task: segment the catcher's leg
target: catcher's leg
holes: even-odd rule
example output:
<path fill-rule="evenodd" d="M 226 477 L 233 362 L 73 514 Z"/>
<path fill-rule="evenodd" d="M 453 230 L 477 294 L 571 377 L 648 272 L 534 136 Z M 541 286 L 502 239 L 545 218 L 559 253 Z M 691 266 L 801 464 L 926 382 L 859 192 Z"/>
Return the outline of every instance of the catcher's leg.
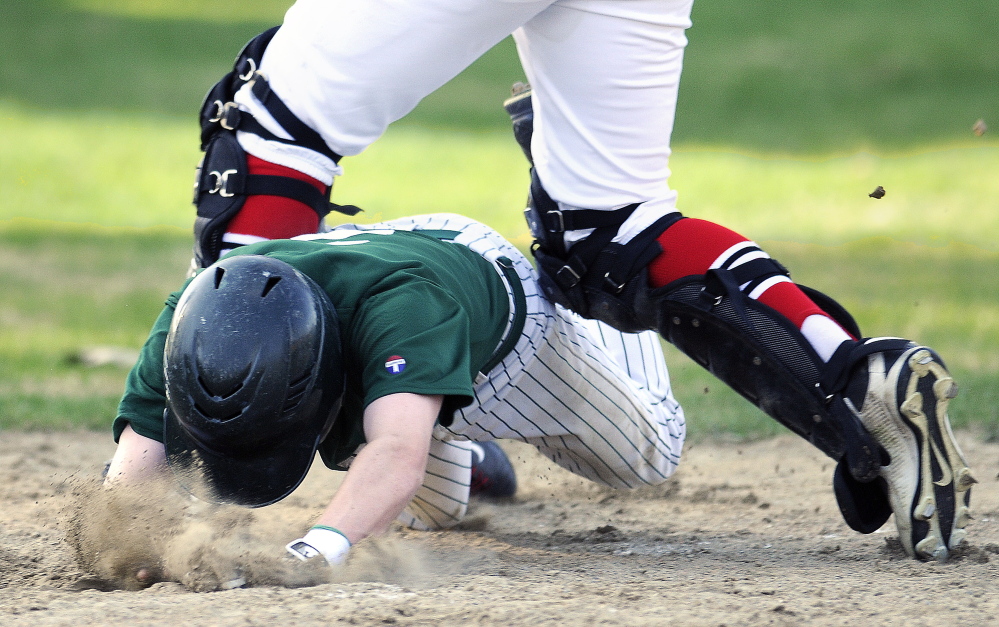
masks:
<path fill-rule="evenodd" d="M 291 237 L 316 231 L 323 217 L 333 208 L 352 215 L 358 211 L 355 207 L 335 205 L 329 202 L 330 185 L 300 171 L 247 155 L 237 136 L 251 136 L 313 155 L 334 165 L 340 158 L 314 130 L 301 121 L 271 89 L 266 77 L 258 71 L 265 51 L 278 28 L 273 28 L 252 39 L 237 57 L 233 70 L 219 81 L 207 94 L 200 114 L 203 157 L 197 171 L 194 194 L 196 208 L 194 266 L 206 268 L 230 248 L 264 239 Z M 244 92 L 258 104 L 255 116 L 235 101 L 237 92 Z"/>
<path fill-rule="evenodd" d="M 970 487 L 974 482 L 950 432 L 946 409 L 957 390 L 936 354 L 904 340 L 883 338 L 861 341 L 859 329 L 843 308 L 819 292 L 791 284 L 787 270 L 745 239 L 718 226 L 669 214 L 626 243 L 617 242 L 620 225 L 637 209 L 633 206 L 614 211 L 575 211 L 552 199 L 534 172 L 527 215 L 532 230 L 542 286 L 551 299 L 587 316 L 629 331 L 652 328 L 761 409 L 838 461 L 834 482 L 836 495 L 846 521 L 857 531 L 872 533 L 894 513 L 903 544 L 911 556 L 942 558 L 963 539 Z M 530 116 L 529 92 L 523 91 L 506 103 L 523 139 Z M 564 232 L 577 229 L 576 238 Z"/>
<path fill-rule="evenodd" d="M 343 0 L 299 0 L 287 11 L 283 25 L 253 40 L 237 61 L 234 70 L 209 93 L 202 114 L 202 143 L 206 152 L 197 187 L 196 263 L 205 266 L 228 248 L 263 239 L 292 236 L 315 231 L 330 208 L 353 215 L 357 207 L 332 205 L 327 201 L 334 177 L 341 173 L 340 157 L 358 154 L 377 139 L 390 123 L 404 116 L 425 96 L 435 90 L 555 0 L 528 0 L 520 2 L 414 0 L 404 3 L 370 0 L 360 3 Z"/>

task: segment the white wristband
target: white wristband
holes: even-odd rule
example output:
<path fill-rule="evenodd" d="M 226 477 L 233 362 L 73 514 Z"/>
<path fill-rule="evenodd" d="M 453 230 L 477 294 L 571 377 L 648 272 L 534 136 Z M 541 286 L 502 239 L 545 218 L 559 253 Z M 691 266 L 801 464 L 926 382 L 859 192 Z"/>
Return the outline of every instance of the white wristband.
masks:
<path fill-rule="evenodd" d="M 306 561 L 321 554 L 329 565 L 337 565 L 344 562 L 351 546 L 350 542 L 342 532 L 331 527 L 317 526 L 310 529 L 305 536 L 286 545 L 286 550 L 300 560 Z"/>

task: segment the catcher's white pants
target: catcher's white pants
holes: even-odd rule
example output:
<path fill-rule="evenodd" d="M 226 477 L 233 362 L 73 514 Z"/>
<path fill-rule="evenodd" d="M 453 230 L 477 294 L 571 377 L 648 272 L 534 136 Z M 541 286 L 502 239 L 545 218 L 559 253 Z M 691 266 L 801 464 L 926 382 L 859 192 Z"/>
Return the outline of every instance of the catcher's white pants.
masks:
<path fill-rule="evenodd" d="M 653 331 L 627 335 L 599 322 L 586 320 L 546 300 L 539 290 L 533 265 L 491 228 L 464 217 L 446 213 L 400 219 L 381 224 L 337 228 L 444 229 L 462 232 L 456 240 L 491 261 L 503 255 L 513 261 L 526 295 L 527 315 L 521 336 L 509 355 L 491 371 L 478 377 L 473 404 L 456 412 L 452 426 L 436 428 L 424 483 L 399 520 L 419 529 L 444 528 L 458 523 L 467 510 L 470 480 L 471 452 L 468 440 L 514 439 L 530 443 L 555 463 L 583 477 L 617 489 L 662 483 L 677 469 L 685 433 L 683 410 L 673 397 L 659 338 Z"/>
<path fill-rule="evenodd" d="M 501 40 L 513 32 L 527 78 L 532 85 L 535 122 L 532 150 L 538 174 L 550 195 L 568 208 L 612 209 L 633 203 L 644 203 L 619 231 L 618 240 L 626 240 L 675 207 L 676 194 L 668 187 L 670 139 L 692 0 L 298 0 L 287 12 L 283 25 L 265 52 L 261 68 L 275 91 L 296 115 L 320 134 L 332 149 L 343 156 L 356 155 L 377 139 L 390 123 L 406 115 L 424 97 L 448 81 Z M 300 170 L 328 184 L 341 171 L 332 161 L 310 151 L 239 132 L 240 144 L 253 155 Z M 245 88 L 236 99 L 274 133 L 283 133 Z"/>

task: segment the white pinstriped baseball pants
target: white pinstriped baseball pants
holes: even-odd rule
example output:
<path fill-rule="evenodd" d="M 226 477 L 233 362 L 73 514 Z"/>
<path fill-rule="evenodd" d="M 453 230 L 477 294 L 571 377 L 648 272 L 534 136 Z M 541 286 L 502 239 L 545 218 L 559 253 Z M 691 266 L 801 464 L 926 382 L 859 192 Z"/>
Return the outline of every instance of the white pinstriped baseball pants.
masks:
<path fill-rule="evenodd" d="M 462 232 L 456 240 L 491 261 L 502 256 L 512 259 L 525 291 L 527 312 L 524 328 L 513 350 L 498 366 L 478 379 L 473 404 L 456 412 L 452 426 L 436 428 L 424 483 L 399 520 L 418 529 L 446 528 L 459 522 L 467 509 L 472 453 L 467 440 L 514 439 L 530 443 L 557 464 L 585 478 L 618 489 L 665 482 L 677 467 L 685 434 L 683 411 L 672 395 L 659 337 L 653 331 L 627 335 L 599 322 L 584 319 L 542 298 L 531 262 L 492 229 L 461 215 L 436 214 L 402 219 L 374 225 L 337 227 L 348 228 L 442 229 Z"/>
<path fill-rule="evenodd" d="M 532 85 L 535 116 L 532 152 L 538 174 L 550 196 L 567 208 L 613 209 L 634 203 L 643 203 L 622 226 L 617 237 L 626 241 L 675 207 L 676 195 L 668 186 L 670 141 L 692 0 L 297 0 L 263 56 L 261 67 L 272 87 L 298 117 L 318 132 L 332 149 L 343 156 L 357 155 L 382 135 L 389 124 L 406 115 L 419 101 L 462 71 L 487 50 L 513 32 L 526 76 Z M 239 142 L 254 156 L 302 171 L 329 185 L 341 169 L 318 153 L 239 132 Z M 272 132 L 283 133 L 246 88 L 235 99 Z"/>

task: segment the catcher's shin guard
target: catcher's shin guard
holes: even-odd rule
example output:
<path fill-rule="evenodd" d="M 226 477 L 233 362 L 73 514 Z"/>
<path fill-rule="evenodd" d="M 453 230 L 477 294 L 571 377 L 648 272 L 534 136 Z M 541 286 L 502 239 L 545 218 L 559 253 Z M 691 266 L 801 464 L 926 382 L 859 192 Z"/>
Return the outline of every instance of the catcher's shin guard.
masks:
<path fill-rule="evenodd" d="M 218 259 L 226 226 L 242 207 L 248 195 L 271 195 L 291 198 L 310 206 L 322 220 L 332 209 L 354 216 L 359 210 L 355 206 L 330 204 L 329 197 L 307 183 L 290 177 L 249 175 L 247 169 L 247 158 L 236 137 L 236 131 L 253 133 L 268 140 L 297 145 L 320 153 L 336 163 L 341 157 L 330 149 L 318 134 L 295 116 L 271 89 L 265 77 L 257 71 L 266 48 L 279 27 L 274 27 L 252 39 L 237 56 L 233 70 L 223 77 L 207 94 L 200 113 L 202 160 L 197 169 L 193 201 L 197 208 L 195 227 L 195 264 L 204 268 Z M 234 101 L 235 93 L 247 84 L 257 99 L 291 138 L 277 136 L 266 129 L 249 113 L 238 108 Z"/>
<path fill-rule="evenodd" d="M 824 363 L 798 328 L 778 312 L 746 295 L 767 279 L 789 275 L 782 265 L 770 258 L 756 259 L 735 267 L 712 269 L 706 275 L 686 277 L 658 289 L 648 288 L 646 266 L 662 250 L 656 238 L 683 216 L 671 213 L 624 246 L 609 241 L 617 227 L 595 223 L 600 219 L 615 220 L 614 212 L 580 211 L 560 212 L 534 177 L 527 215 L 536 241 L 533 250 L 539 270 L 539 283 L 548 298 L 588 318 L 598 319 L 626 333 L 654 328 L 667 340 L 755 405 L 837 461 L 841 461 L 858 482 L 872 481 L 881 463 L 878 446 L 846 403 L 833 373 L 847 371 L 859 357 L 849 363 Z M 847 312 L 830 298 L 808 287 L 801 289 L 855 337 L 860 337 L 860 330 Z M 561 230 L 572 221 L 589 220 L 594 233 L 565 252 Z"/>
<path fill-rule="evenodd" d="M 703 276 L 685 278 L 651 292 L 650 298 L 658 304 L 656 327 L 663 337 L 769 415 L 837 461 L 841 461 L 852 477 L 862 483 L 875 479 L 882 460 L 878 444 L 863 427 L 856 412 L 851 409 L 842 392 L 843 384 L 835 374 L 849 370 L 854 363 L 824 363 L 797 327 L 776 311 L 744 294 L 766 277 L 787 273 L 774 260 L 760 259 L 729 269 L 713 269 Z M 847 316 L 841 324 L 856 331 L 856 324 Z"/>
<path fill-rule="evenodd" d="M 546 192 L 534 170 L 525 216 L 535 241 L 533 251 L 539 270 L 540 284 L 547 297 L 585 317 L 598 319 L 625 332 L 653 329 L 765 412 L 836 460 L 844 460 L 851 476 L 864 483 L 875 478 L 879 460 L 878 447 L 836 390 L 822 388 L 830 368 L 844 369 L 850 365 L 826 365 L 794 324 L 772 309 L 745 295 L 766 279 L 789 273 L 773 259 L 757 259 L 731 269 L 713 269 L 703 276 L 692 276 L 655 290 L 648 289 L 646 265 L 663 252 L 657 237 L 683 216 L 676 212 L 667 215 L 625 245 L 611 242 L 619 227 L 638 205 L 630 205 L 613 211 L 564 210 Z M 513 95 L 503 104 L 513 124 L 515 138 L 529 160 L 533 113 L 530 87 L 515 84 Z M 855 321 L 836 302 L 817 291 L 798 286 L 855 337 L 861 337 Z M 592 229 L 590 235 L 567 250 L 563 239 L 566 231 Z"/>
<path fill-rule="evenodd" d="M 745 295 L 767 278 L 789 273 L 773 259 L 760 259 L 732 269 L 713 269 L 705 275 L 689 277 L 653 291 L 648 286 L 646 265 L 663 251 L 657 237 L 683 216 L 671 212 L 626 245 L 610 243 L 618 227 L 637 206 L 632 205 L 614 211 L 564 210 L 545 191 L 534 170 L 525 216 L 535 241 L 533 251 L 539 270 L 539 284 L 548 299 L 589 318 L 595 318 L 625 332 L 653 329 L 759 408 L 838 462 L 834 478 L 835 495 L 846 522 L 857 531 L 868 534 L 881 527 L 892 513 L 885 483 L 877 474 L 885 461 L 884 450 L 863 426 L 858 408 L 843 391 L 873 352 L 903 349 L 904 340 L 881 340 L 843 347 L 828 364 L 822 361 L 797 327 L 773 309 Z M 515 139 L 532 165 L 531 143 L 533 112 L 530 87 L 518 83 L 504 106 L 513 124 Z M 834 300 L 815 290 L 798 284 L 799 289 L 857 339 L 862 335 L 850 314 Z M 593 229 L 589 236 L 567 251 L 563 233 L 577 229 Z"/>
<path fill-rule="evenodd" d="M 644 268 L 663 251 L 656 238 L 670 226 L 682 218 L 680 212 L 673 212 L 662 217 L 641 233 L 624 244 L 611 241 L 620 225 L 640 205 L 634 204 L 614 210 L 573 209 L 564 211 L 548 195 L 541 184 L 536 172 L 532 170 L 532 180 L 525 216 L 535 241 L 532 250 L 539 272 L 539 284 L 547 298 L 587 318 L 596 319 L 624 332 L 636 332 L 654 328 L 654 308 L 648 300 L 647 274 Z M 565 231 L 592 229 L 591 233 L 567 251 L 564 241 Z"/>

